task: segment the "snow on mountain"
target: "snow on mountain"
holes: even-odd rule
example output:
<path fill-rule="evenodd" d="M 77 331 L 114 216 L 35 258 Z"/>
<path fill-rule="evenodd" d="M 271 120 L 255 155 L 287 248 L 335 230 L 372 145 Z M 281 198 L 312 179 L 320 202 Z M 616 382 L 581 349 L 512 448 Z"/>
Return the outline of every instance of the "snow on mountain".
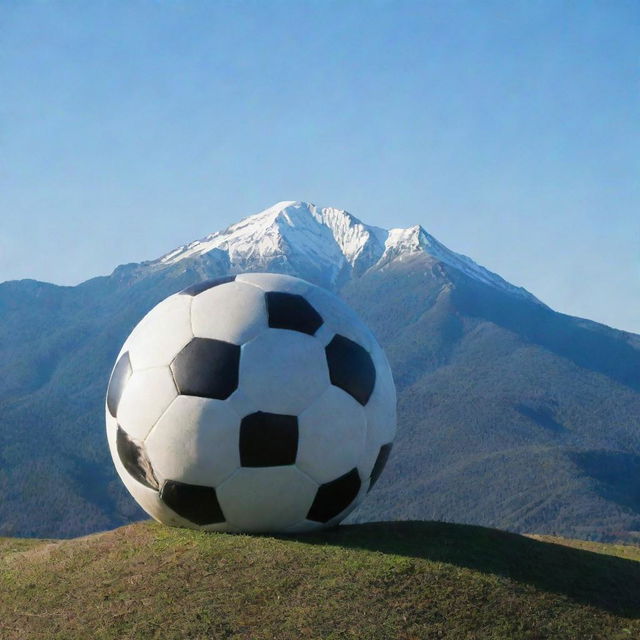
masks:
<path fill-rule="evenodd" d="M 400 228 L 389 229 L 385 245 L 385 250 L 377 265 L 381 265 L 394 260 L 401 260 L 413 254 L 420 253 L 425 253 L 435 260 L 441 262 L 462 272 L 474 279 L 496 288 L 506 290 L 513 294 L 523 297 L 542 305 L 544 304 L 525 289 L 511 284 L 498 275 L 477 264 L 467 256 L 453 252 L 424 230 L 419 224 L 406 229 Z"/>
<path fill-rule="evenodd" d="M 155 266 L 171 265 L 186 259 L 207 255 L 216 250 L 226 255 L 232 272 L 272 268 L 276 265 L 279 270 L 307 274 L 330 285 L 338 284 L 353 272 L 358 275 L 372 268 L 382 268 L 394 261 L 403 260 L 420 253 L 456 269 L 481 282 L 542 304 L 532 295 L 522 288 L 512 285 L 467 257 L 449 250 L 419 225 L 405 229 L 398 228 L 387 230 L 365 224 L 344 210 L 328 207 L 322 208 L 313 204 L 297 201 L 282 201 L 221 231 L 217 232 L 178 248 L 149 264 Z"/>

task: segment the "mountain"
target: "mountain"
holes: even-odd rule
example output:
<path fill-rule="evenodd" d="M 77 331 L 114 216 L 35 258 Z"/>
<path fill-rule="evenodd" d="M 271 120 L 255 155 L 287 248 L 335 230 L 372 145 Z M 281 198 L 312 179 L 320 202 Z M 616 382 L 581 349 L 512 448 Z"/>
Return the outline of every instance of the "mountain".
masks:
<path fill-rule="evenodd" d="M 380 268 L 417 253 L 425 254 L 482 282 L 534 301 L 534 297 L 523 289 L 511 285 L 498 276 L 481 267 L 465 256 L 450 251 L 419 226 L 406 229 L 386 230 L 364 224 L 346 211 L 332 208 L 321 208 L 304 202 L 287 201 L 281 202 L 226 229 L 174 250 L 155 261 L 143 263 L 148 270 L 177 264 L 186 259 L 208 258 L 217 260 L 220 267 L 231 273 L 247 271 L 277 271 L 293 274 L 331 289 L 338 288 L 354 277 L 360 276 L 372 268 Z"/>
<path fill-rule="evenodd" d="M 297 539 L 217 534 L 169 528 L 148 521 L 80 539 L 47 541 L 0 538 L 0 627 L 3 639 L 44 638 L 85 639 L 90 628 L 94 638 L 111 639 L 171 638 L 288 639 L 319 638 L 384 640 L 416 638 L 522 640 L 609 638 L 637 638 L 640 634 L 640 548 L 548 538 L 532 538 L 474 526 L 427 522 L 382 523 L 345 526 L 329 532 Z"/>
<path fill-rule="evenodd" d="M 243 271 L 274 271 L 294 274 L 337 291 L 368 321 L 389 356 L 399 393 L 399 431 L 391 459 L 376 488 L 352 518 L 357 521 L 387 519 L 439 519 L 592 539 L 633 539 L 640 529 L 640 337 L 553 311 L 533 296 L 442 245 L 421 227 L 386 230 L 368 226 L 344 211 L 297 202 L 281 202 L 222 231 L 174 250 L 157 260 L 120 266 L 111 274 L 68 288 L 30 280 L 0 283 L 0 535 L 72 536 L 117 526 L 142 516 L 115 476 L 105 442 L 102 405 L 109 372 L 122 342 L 144 313 L 164 297 L 198 280 Z"/>

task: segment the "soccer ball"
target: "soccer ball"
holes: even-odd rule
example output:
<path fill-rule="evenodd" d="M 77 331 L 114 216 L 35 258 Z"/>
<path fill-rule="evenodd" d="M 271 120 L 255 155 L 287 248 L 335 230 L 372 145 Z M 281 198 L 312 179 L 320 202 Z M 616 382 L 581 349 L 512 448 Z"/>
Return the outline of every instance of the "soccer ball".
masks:
<path fill-rule="evenodd" d="M 255 272 L 198 283 L 162 301 L 143 318 L 124 343 L 111 374 L 106 400 L 107 437 L 116 469 L 130 493 L 147 513 L 164 524 L 218 531 L 273 532 L 302 532 L 333 526 L 349 514 L 375 484 L 389 456 L 396 427 L 396 394 L 391 372 L 383 351 L 361 319 L 333 294 L 298 278 Z"/>

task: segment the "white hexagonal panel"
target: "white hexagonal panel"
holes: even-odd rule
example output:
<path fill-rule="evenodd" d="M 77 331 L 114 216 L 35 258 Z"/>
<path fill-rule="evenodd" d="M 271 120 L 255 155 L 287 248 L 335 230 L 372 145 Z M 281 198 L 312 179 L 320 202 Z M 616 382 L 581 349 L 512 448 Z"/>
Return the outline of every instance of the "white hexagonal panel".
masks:
<path fill-rule="evenodd" d="M 332 340 L 336 333 L 332 326 L 325 322 L 316 332 L 313 336 L 320 341 L 323 346 L 326 346 Z"/>
<path fill-rule="evenodd" d="M 260 411 L 260 409 L 253 399 L 248 396 L 241 388 L 238 388 L 227 398 L 225 402 L 229 403 L 233 408 L 239 417 L 241 418 L 250 414 Z"/>
<path fill-rule="evenodd" d="M 128 352 L 133 370 L 169 365 L 174 356 L 193 338 L 190 313 L 192 297 L 184 295 L 177 294 L 169 297 L 152 309 L 140 322 L 134 329 L 124 344 L 120 353 Z"/>
<path fill-rule="evenodd" d="M 240 465 L 239 450 L 238 444 L 240 419 L 227 402 L 188 396 L 178 396 L 157 422 L 145 439 L 145 448 L 159 482 L 168 479 L 190 484 L 216 487 L 234 472 Z"/>
<path fill-rule="evenodd" d="M 299 332 L 280 329 L 267 329 L 252 341 L 242 346 L 240 365 L 239 387 L 261 411 L 291 415 L 298 415 L 314 401 L 330 384 L 329 375 L 324 348 L 314 337 Z"/>
<path fill-rule="evenodd" d="M 255 337 L 261 330 L 267 327 L 266 306 L 264 292 L 256 287 L 240 282 L 234 281 L 211 288 L 195 296 L 192 303 L 191 318 L 193 332 L 196 337 L 211 338 L 240 345 Z"/>
<path fill-rule="evenodd" d="M 255 532 L 280 531 L 303 520 L 312 502 L 319 486 L 294 466 L 284 466 L 265 468 L 241 468 L 217 488 L 217 496 L 230 528 L 236 530 Z"/>
<path fill-rule="evenodd" d="M 353 340 L 370 352 L 376 341 L 372 333 L 355 312 L 334 294 L 316 286 L 311 286 L 305 297 L 320 314 L 326 325 L 318 331 L 318 338 L 322 340 L 324 344 L 328 343 L 336 333 Z"/>
<path fill-rule="evenodd" d="M 124 388 L 117 410 L 117 420 L 121 427 L 132 437 L 138 440 L 143 440 L 147 435 L 160 417 L 178 395 L 169 367 L 165 366 L 134 372 Z"/>
<path fill-rule="evenodd" d="M 365 449 L 366 429 L 366 417 L 362 406 L 353 398 L 341 389 L 331 386 L 312 404 L 298 416 L 299 438 L 296 465 L 319 483 L 329 482 L 356 467 L 363 455 Z"/>
<path fill-rule="evenodd" d="M 376 370 L 376 382 L 372 393 L 365 407 L 369 423 L 369 428 L 378 436 L 381 441 L 388 442 L 392 441 L 395 435 L 396 427 L 396 391 L 391 370 L 387 360 L 380 348 L 373 352 L 373 359 Z"/>
<path fill-rule="evenodd" d="M 277 291 L 303 295 L 307 292 L 312 285 L 302 279 L 282 274 L 262 273 L 248 273 L 238 275 L 236 281 L 248 283 L 266 292 L 271 291 Z"/>
<path fill-rule="evenodd" d="M 374 353 L 374 362 L 376 366 L 376 383 L 372 394 L 364 409 L 367 417 L 367 433 L 365 451 L 359 465 L 360 474 L 364 477 L 369 477 L 381 446 L 393 441 L 395 437 L 397 420 L 396 411 L 396 392 L 390 368 L 382 350 L 378 348 Z"/>
<path fill-rule="evenodd" d="M 107 439 L 109 446 L 112 455 L 116 453 L 117 420 L 111 416 L 108 410 L 105 405 L 105 415 L 106 429 Z"/>
<path fill-rule="evenodd" d="M 142 484 L 134 479 L 123 466 L 117 451 L 116 439 L 117 431 L 117 421 L 107 413 L 107 437 L 115 468 L 124 485 L 142 509 L 157 521 L 174 526 L 193 528 L 198 528 L 198 526 L 180 517 L 171 510 L 160 500 L 158 491 Z"/>

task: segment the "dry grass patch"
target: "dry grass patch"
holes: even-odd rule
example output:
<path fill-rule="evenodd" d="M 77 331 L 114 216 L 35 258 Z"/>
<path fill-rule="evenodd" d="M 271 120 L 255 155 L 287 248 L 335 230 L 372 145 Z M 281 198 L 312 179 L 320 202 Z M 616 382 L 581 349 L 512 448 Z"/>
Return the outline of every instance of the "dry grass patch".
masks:
<path fill-rule="evenodd" d="M 281 640 L 307 638 L 387 640 L 440 638 L 462 640 L 573 638 L 640 638 L 640 549 L 526 537 L 483 528 L 441 523 L 386 523 L 347 526 L 318 536 L 286 538 L 214 534 L 167 528 L 148 521 L 82 539 L 58 541 L 0 541 L 0 637 L 7 640 L 94 638 L 98 639 L 161 638 Z"/>

